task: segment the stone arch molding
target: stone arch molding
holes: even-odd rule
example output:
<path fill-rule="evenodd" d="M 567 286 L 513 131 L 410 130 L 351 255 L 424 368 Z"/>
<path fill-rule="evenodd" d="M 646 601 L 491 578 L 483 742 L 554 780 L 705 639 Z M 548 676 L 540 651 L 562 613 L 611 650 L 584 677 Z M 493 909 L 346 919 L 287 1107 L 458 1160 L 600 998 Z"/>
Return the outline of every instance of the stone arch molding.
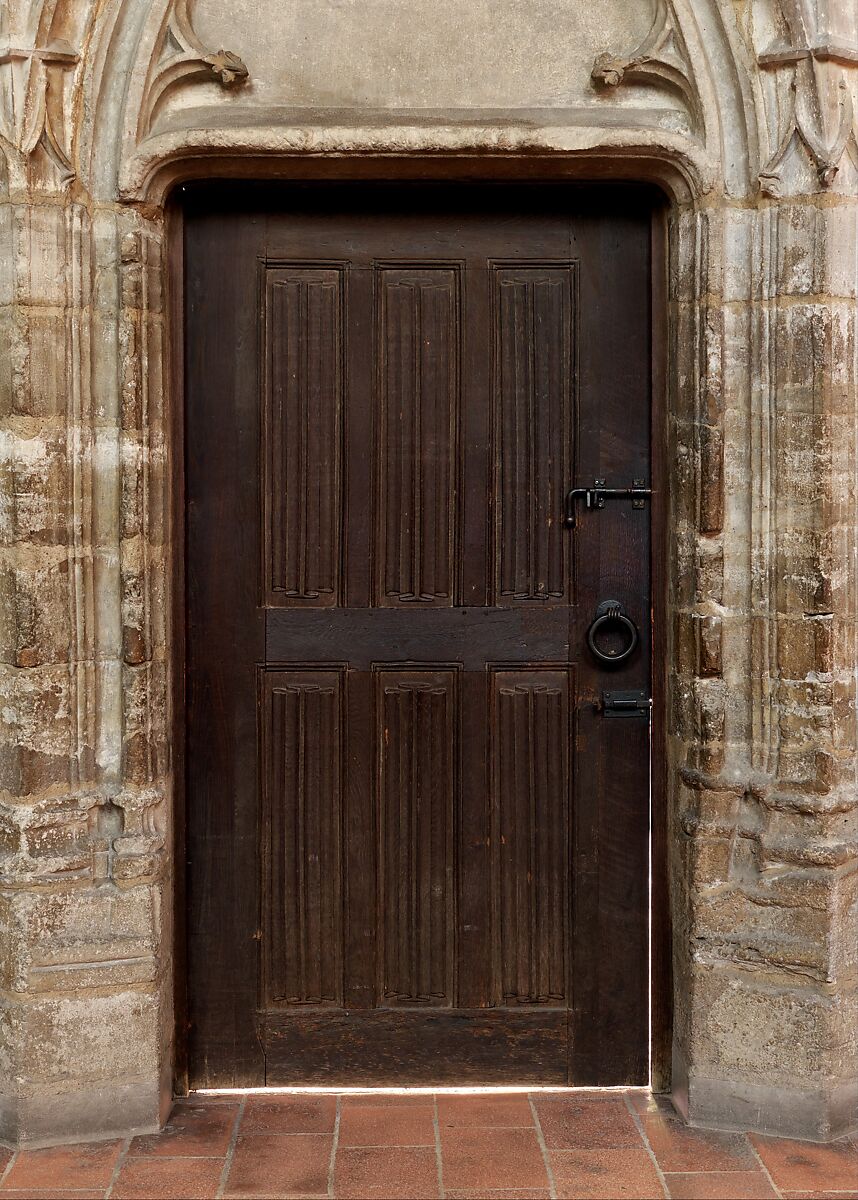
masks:
<path fill-rule="evenodd" d="M 858 174 L 858 20 L 840 0 L 750 0 L 737 8 L 720 0 L 640 0 L 640 10 L 652 14 L 652 27 L 637 46 L 607 45 L 596 51 L 589 105 L 570 104 L 568 121 L 547 132 L 509 112 L 494 126 L 479 113 L 482 134 L 459 113 L 454 133 L 441 118 L 418 139 L 409 121 L 387 122 L 388 136 L 364 120 L 365 151 L 387 152 L 398 143 L 449 152 L 457 149 L 590 152 L 599 147 L 611 156 L 638 152 L 678 163 L 695 193 L 725 185 L 730 192 L 830 189 L 846 164 Z M 334 139 L 321 133 L 312 102 L 279 112 L 255 104 L 252 86 L 246 100 L 221 104 L 212 96 L 212 82 L 233 93 L 250 77 L 240 49 L 203 45 L 194 28 L 195 0 L 110 0 L 10 0 L 0 18 L 0 138 L 12 182 L 66 187 L 77 175 L 137 200 L 167 160 L 258 153 L 288 154 L 337 148 Z M 600 107 L 595 98 L 631 86 L 650 93 L 650 102 L 625 106 Z M 162 120 L 170 99 L 195 88 L 207 91 L 203 103 Z M 652 97 L 659 92 L 677 97 L 689 121 L 668 120 Z M 570 77 L 570 99 L 580 82 Z M 347 137 L 348 120 L 337 131 Z"/>
<path fill-rule="evenodd" d="M 288 86 L 275 89 L 259 77 L 272 69 L 271 59 L 260 65 L 237 32 L 228 39 L 217 27 L 205 46 L 194 26 L 201 7 L 209 26 L 217 7 L 208 0 L 115 0 L 98 19 L 96 50 L 81 85 L 91 112 L 78 137 L 81 168 L 97 191 L 110 188 L 127 200 L 148 198 L 153 179 L 193 173 L 193 166 L 172 173 L 169 165 L 215 157 L 354 151 L 360 153 L 458 152 L 635 155 L 664 163 L 662 172 L 672 189 L 698 194 L 722 187 L 741 195 L 759 170 L 758 92 L 754 57 L 723 0 L 638 0 L 632 5 L 611 4 L 614 19 L 593 37 L 591 57 L 584 70 L 570 62 L 567 87 L 557 86 L 550 107 L 542 96 L 531 106 L 524 91 L 515 106 L 503 109 L 464 102 L 454 112 L 390 104 L 383 113 L 362 110 L 362 104 L 333 107 L 320 79 L 318 89 L 292 95 Z M 630 22 L 615 19 L 623 7 L 634 15 Z M 296 27 L 300 29 L 301 3 L 296 8 Z M 486 12 L 487 27 L 497 15 Z"/>

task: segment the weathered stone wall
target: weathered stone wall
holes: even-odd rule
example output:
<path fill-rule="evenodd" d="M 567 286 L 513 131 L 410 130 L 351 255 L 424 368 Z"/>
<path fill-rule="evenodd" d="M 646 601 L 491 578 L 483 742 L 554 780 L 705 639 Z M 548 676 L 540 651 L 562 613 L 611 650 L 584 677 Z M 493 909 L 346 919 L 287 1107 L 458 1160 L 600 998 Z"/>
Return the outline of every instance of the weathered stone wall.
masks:
<path fill-rule="evenodd" d="M 775 1127 L 824 1136 L 854 1117 L 856 1044 L 858 1029 L 855 727 L 856 403 L 858 397 L 856 313 L 858 205 L 846 191 L 692 212 L 679 217 L 674 255 L 683 236 L 709 243 L 708 271 L 685 277 L 678 266 L 674 299 L 674 371 L 705 378 L 694 407 L 675 409 L 675 461 L 690 485 L 677 490 L 673 736 L 678 775 L 674 819 L 677 1000 L 673 1087 L 697 1122 Z"/>
<path fill-rule="evenodd" d="M 167 375 L 165 196 L 172 182 L 253 161 L 260 174 L 293 172 L 311 154 L 345 163 L 370 159 L 378 175 L 411 156 L 483 164 L 514 179 L 540 162 L 585 176 L 606 171 L 659 180 L 672 197 L 670 268 L 670 673 L 671 880 L 675 933 L 674 1093 L 692 1119 L 828 1137 L 855 1123 L 858 1100 L 858 840 L 855 772 L 858 388 L 858 17 L 852 0 L 601 0 L 583 15 L 567 0 L 468 6 L 461 36 L 434 47 L 430 0 L 296 0 L 274 5 L 172 0 L 11 0 L 0 12 L 0 689 L 0 1137 L 20 1143 L 157 1126 L 169 1102 L 173 1057 L 172 973 L 171 570 L 180 550 L 170 529 L 170 422 L 182 404 Z M 375 24 L 385 50 L 335 90 L 330 75 Z M 561 30 L 533 58 L 533 40 Z M 221 36 L 246 62 L 218 52 Z"/>

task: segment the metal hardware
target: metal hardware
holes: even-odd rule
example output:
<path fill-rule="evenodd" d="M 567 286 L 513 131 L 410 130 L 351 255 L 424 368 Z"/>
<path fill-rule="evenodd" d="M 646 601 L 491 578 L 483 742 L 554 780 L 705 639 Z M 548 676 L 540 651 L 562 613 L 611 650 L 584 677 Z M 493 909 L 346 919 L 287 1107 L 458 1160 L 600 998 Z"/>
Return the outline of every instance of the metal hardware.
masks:
<path fill-rule="evenodd" d="M 596 610 L 595 618 L 588 631 L 587 636 L 588 645 L 595 658 L 602 663 L 611 666 L 619 665 L 629 659 L 638 645 L 639 635 L 637 627 L 625 612 L 623 607 L 618 601 L 603 601 Z M 597 639 L 598 634 L 611 626 L 619 626 L 625 631 L 628 640 L 626 646 L 621 651 L 603 650 L 599 645 Z"/>
<path fill-rule="evenodd" d="M 615 692 L 603 692 L 601 712 L 607 718 L 649 718 L 651 713 L 652 701 L 645 691 L 619 691 Z"/>
<path fill-rule="evenodd" d="M 596 479 L 591 487 L 580 487 L 571 489 L 567 494 L 565 504 L 565 527 L 572 529 L 576 527 L 576 501 L 583 499 L 588 510 L 603 508 L 607 499 L 631 499 L 633 508 L 642 509 L 652 493 L 651 488 L 647 487 L 644 480 L 634 479 L 632 487 L 618 488 L 608 488 L 604 479 Z"/>

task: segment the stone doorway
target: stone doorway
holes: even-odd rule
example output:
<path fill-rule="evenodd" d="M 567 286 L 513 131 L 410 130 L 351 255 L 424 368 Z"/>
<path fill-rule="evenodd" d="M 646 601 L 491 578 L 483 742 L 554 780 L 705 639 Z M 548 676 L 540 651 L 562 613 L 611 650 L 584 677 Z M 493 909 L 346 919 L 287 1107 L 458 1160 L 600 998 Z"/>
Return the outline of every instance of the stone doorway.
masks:
<path fill-rule="evenodd" d="M 855 605 L 856 222 L 855 5 L 829 0 L 810 12 L 792 0 L 663 0 L 536 12 L 505 0 L 488 19 L 479 5 L 467 6 L 468 27 L 451 47 L 433 4 L 414 3 L 407 30 L 377 4 L 263 5 L 252 19 L 217 0 L 18 1 L 3 10 L 0 329 L 2 408 L 8 467 L 4 495 L 4 737 L 0 899 L 4 940 L 0 1130 L 7 1141 L 31 1142 L 154 1127 L 165 1118 L 183 1065 L 176 1057 L 174 986 L 185 966 L 173 956 L 177 761 L 172 729 L 183 698 L 173 667 L 181 640 L 174 573 L 184 535 L 171 519 L 179 387 L 170 350 L 170 190 L 200 176 L 387 177 L 397 171 L 475 177 L 618 177 L 656 182 L 669 197 L 667 462 L 671 481 L 667 666 L 669 845 L 675 1011 L 671 1046 L 662 1038 L 656 1087 L 668 1087 L 691 1120 L 830 1138 L 854 1125 L 856 1096 Z M 375 27 L 378 53 L 355 55 Z M 360 79 L 343 66 L 363 62 Z"/>

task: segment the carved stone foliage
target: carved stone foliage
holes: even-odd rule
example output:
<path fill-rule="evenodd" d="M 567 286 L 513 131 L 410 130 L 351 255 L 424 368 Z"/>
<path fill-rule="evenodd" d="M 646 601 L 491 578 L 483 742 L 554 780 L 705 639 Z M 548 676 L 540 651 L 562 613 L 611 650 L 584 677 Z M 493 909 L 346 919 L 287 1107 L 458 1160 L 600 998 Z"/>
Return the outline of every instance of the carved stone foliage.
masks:
<path fill-rule="evenodd" d="M 778 32 L 772 42 L 763 49 L 758 58 L 761 70 L 774 75 L 779 120 L 774 121 L 777 131 L 772 138 L 772 152 L 761 173 L 760 182 L 764 193 L 778 197 L 784 189 L 784 174 L 793 151 L 798 148 L 808 157 L 822 188 L 827 189 L 834 184 L 849 155 L 858 167 L 858 124 L 856 120 L 855 86 L 858 79 L 858 44 L 839 34 L 832 32 L 828 0 L 812 5 L 805 0 L 778 0 L 776 15 Z"/>
<path fill-rule="evenodd" d="M 35 182 L 64 186 L 74 178 L 75 172 L 71 159 L 66 79 L 80 59 L 77 53 L 66 41 L 56 40 L 44 46 L 12 43 L 0 45 L 0 144 L 9 162 L 10 182 L 15 186 L 26 186 Z"/>
<path fill-rule="evenodd" d="M 623 84 L 641 84 L 664 88 L 680 97 L 688 111 L 696 132 L 703 132 L 703 116 L 701 102 L 693 76 L 689 55 L 670 0 L 657 0 L 655 17 L 649 33 L 639 47 L 624 56 L 605 52 L 596 59 L 592 73 L 593 82 L 601 88 L 616 88 Z"/>
<path fill-rule="evenodd" d="M 213 51 L 203 46 L 194 29 L 192 18 L 192 0 L 177 0 L 171 5 L 161 34 L 153 68 L 148 79 L 138 125 L 138 137 L 143 138 L 150 130 L 167 96 L 177 88 L 188 83 L 203 80 L 217 80 L 224 88 L 239 85 L 249 78 L 248 68 L 237 54 L 223 48 Z"/>

